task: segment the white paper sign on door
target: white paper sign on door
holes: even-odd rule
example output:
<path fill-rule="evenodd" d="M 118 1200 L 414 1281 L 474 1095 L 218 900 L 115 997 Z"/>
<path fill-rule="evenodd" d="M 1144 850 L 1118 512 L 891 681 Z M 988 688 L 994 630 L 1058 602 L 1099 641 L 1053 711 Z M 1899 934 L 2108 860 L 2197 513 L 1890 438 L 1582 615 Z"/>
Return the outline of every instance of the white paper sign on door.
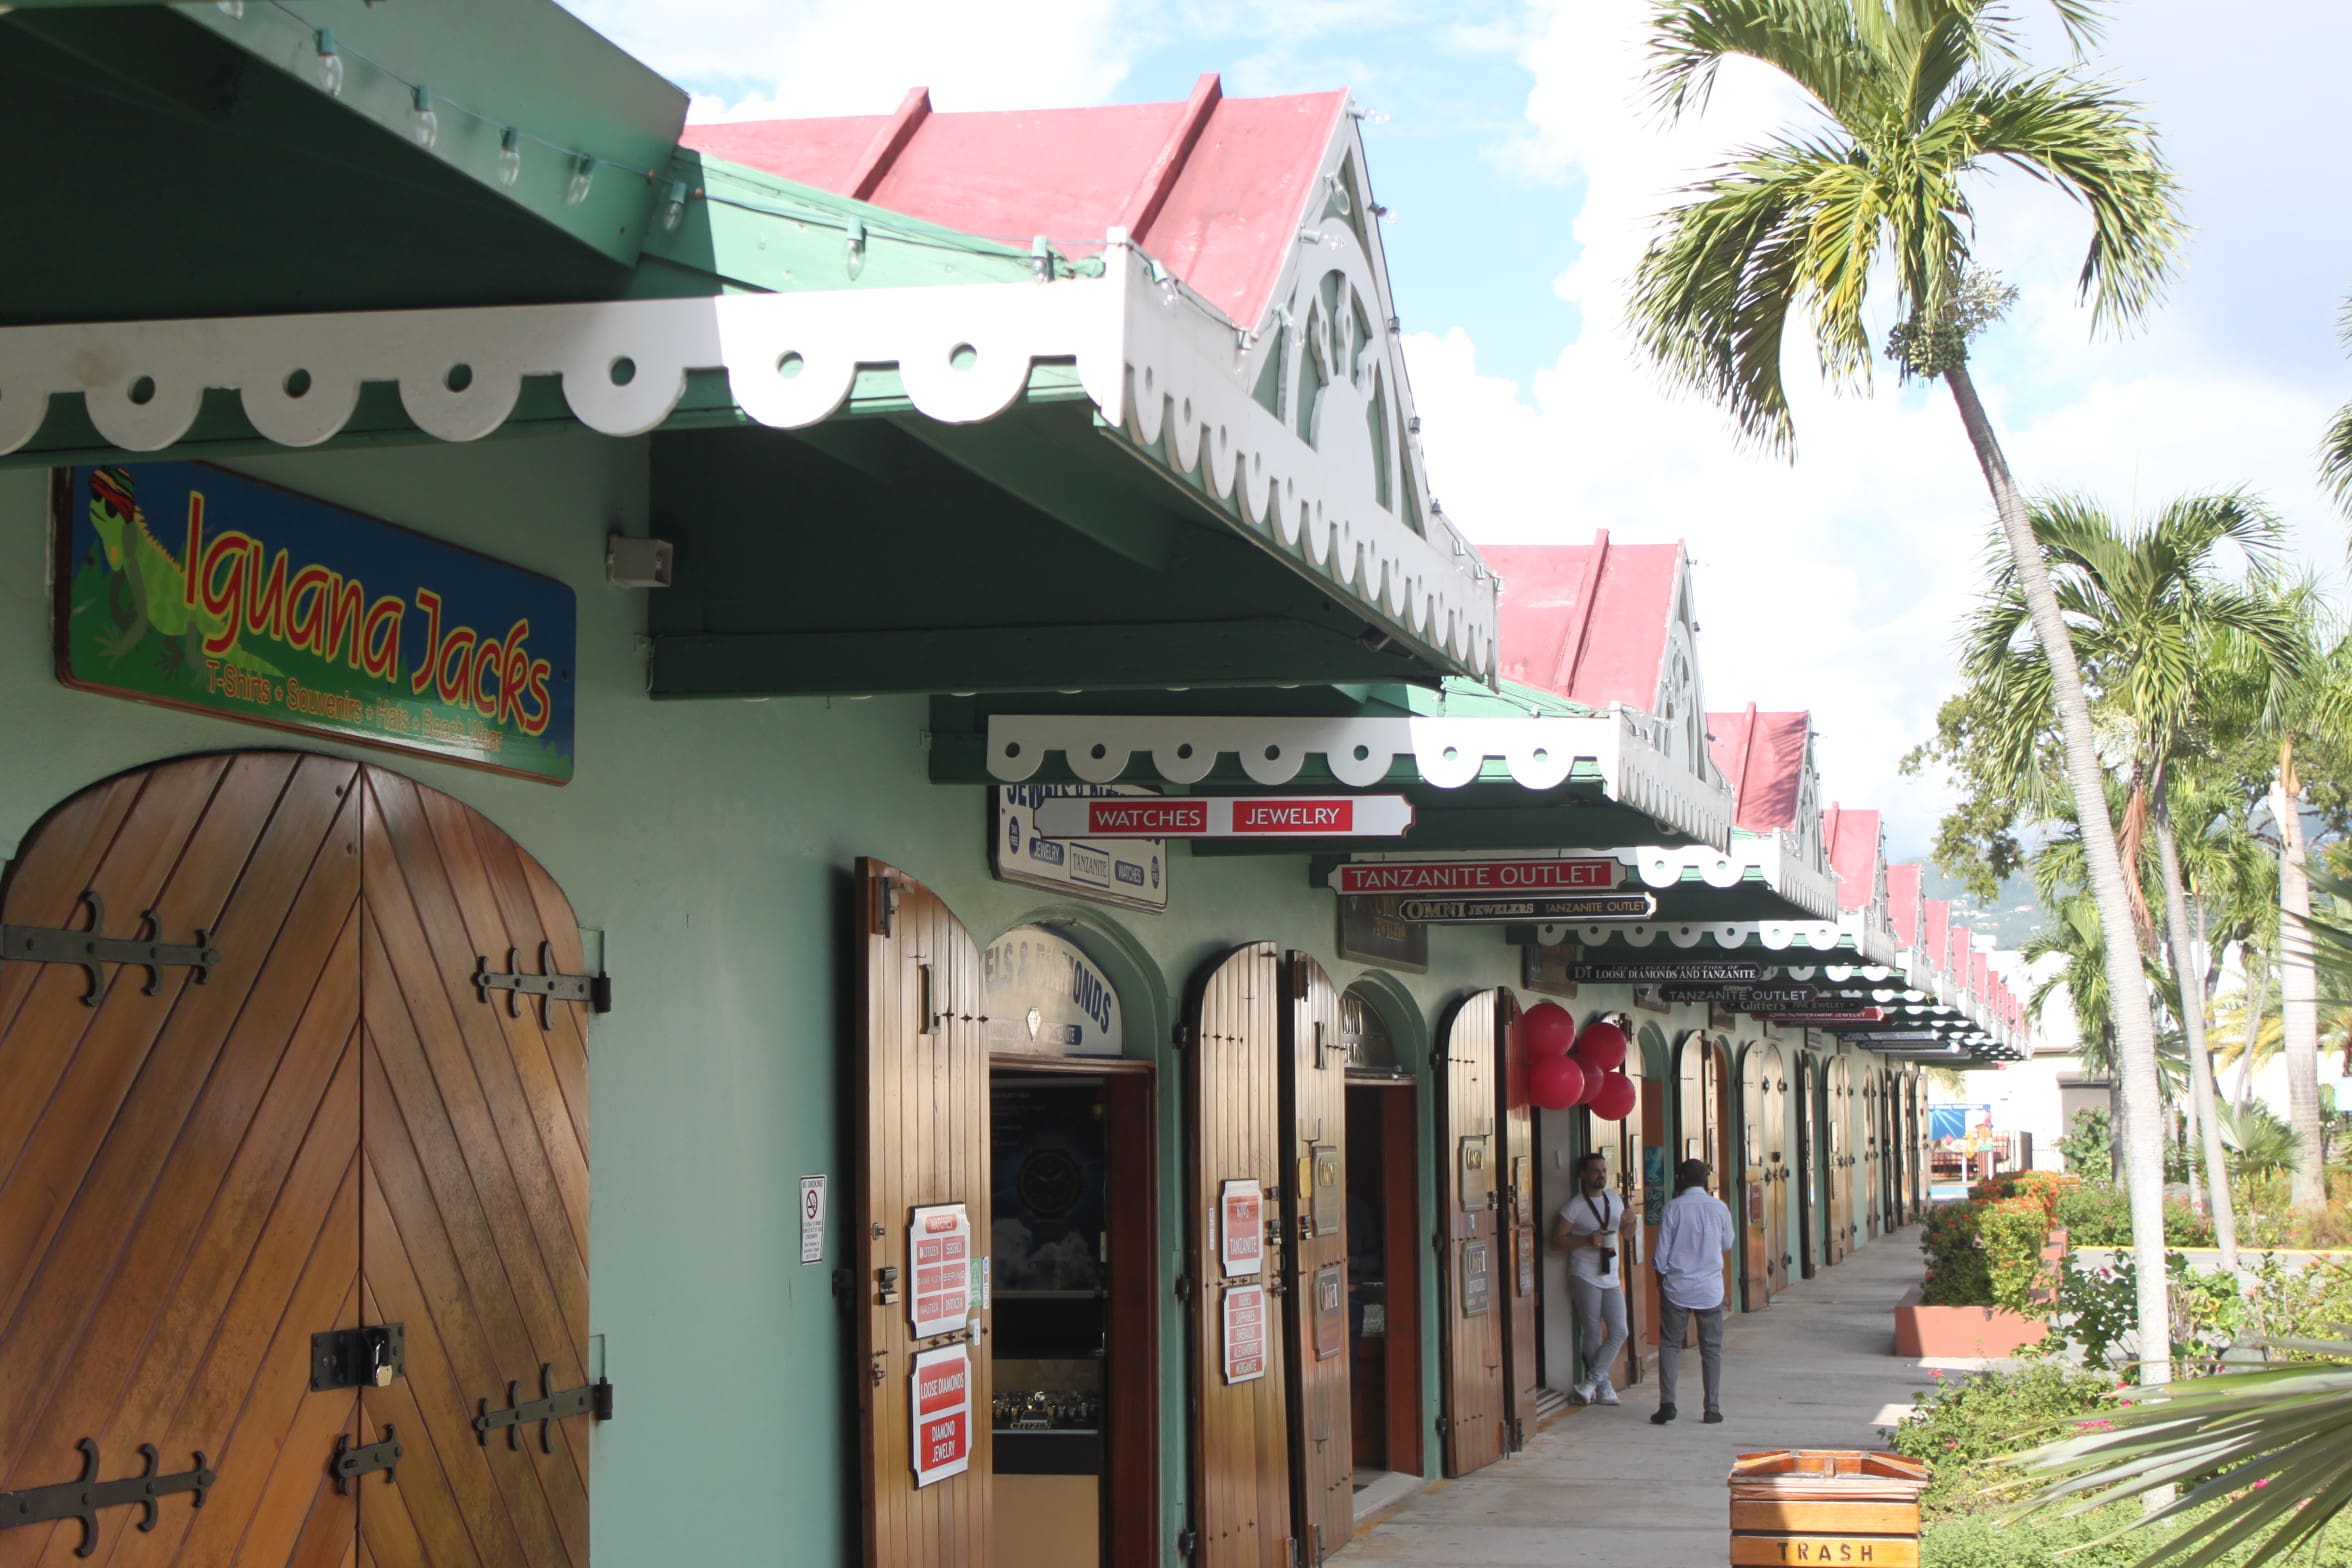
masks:
<path fill-rule="evenodd" d="M 1266 1292 L 1262 1285 L 1229 1286 L 1222 1301 L 1223 1381 L 1232 1384 L 1262 1378 L 1266 1372 Z"/>
<path fill-rule="evenodd" d="M 799 1205 L 801 1225 L 801 1264 L 815 1264 L 822 1261 L 828 1178 L 822 1174 L 799 1178 Z"/>
<path fill-rule="evenodd" d="M 918 1489 L 968 1470 L 971 1450 L 971 1363 L 968 1343 L 960 1343 L 916 1355 L 911 1378 L 912 1461 Z"/>
<path fill-rule="evenodd" d="M 973 1293 L 970 1269 L 971 1234 L 967 1207 L 961 1203 L 915 1208 L 910 1226 L 908 1252 L 910 1278 L 907 1299 L 914 1336 L 925 1337 L 957 1331 L 965 1326 Z"/>
<path fill-rule="evenodd" d="M 1262 1267 L 1264 1237 L 1262 1185 L 1256 1180 L 1228 1180 L 1220 1188 L 1220 1255 L 1223 1274 L 1228 1277 L 1257 1275 Z"/>

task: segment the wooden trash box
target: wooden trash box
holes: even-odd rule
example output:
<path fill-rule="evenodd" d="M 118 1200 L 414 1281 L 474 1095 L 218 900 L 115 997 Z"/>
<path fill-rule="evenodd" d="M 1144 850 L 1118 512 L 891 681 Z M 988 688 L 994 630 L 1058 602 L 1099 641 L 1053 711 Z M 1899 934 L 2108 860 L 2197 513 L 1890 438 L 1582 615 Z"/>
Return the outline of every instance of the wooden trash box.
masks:
<path fill-rule="evenodd" d="M 1783 1450 L 1740 1455 L 1730 1472 L 1730 1563 L 1736 1568 L 1778 1568 L 1782 1565 L 1867 1565 L 1871 1568 L 1919 1568 L 1920 1495 L 1930 1477 L 1926 1465 L 1889 1453 L 1846 1450 Z"/>

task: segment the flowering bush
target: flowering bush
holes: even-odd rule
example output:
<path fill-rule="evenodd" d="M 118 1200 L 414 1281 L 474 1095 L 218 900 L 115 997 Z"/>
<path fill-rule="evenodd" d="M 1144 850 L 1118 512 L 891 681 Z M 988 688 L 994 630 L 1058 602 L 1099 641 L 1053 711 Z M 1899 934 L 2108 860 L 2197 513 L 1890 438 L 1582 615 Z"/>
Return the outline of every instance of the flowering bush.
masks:
<path fill-rule="evenodd" d="M 2051 1171 L 2027 1170 L 2004 1175 L 1972 1185 L 1969 1197 L 1981 1201 L 2028 1198 L 2039 1202 L 2048 1216 L 2054 1223 L 2061 1196 L 2084 1186 L 2079 1177 Z"/>
<path fill-rule="evenodd" d="M 2022 1312 L 2033 1310 L 2046 1276 L 2041 1257 L 2050 1230 L 2049 1212 L 2037 1197 L 2010 1197 L 1940 1205 L 1929 1210 L 1923 1221 L 1921 1247 L 1929 1263 L 1921 1295 L 1925 1305 L 2000 1307 Z"/>
<path fill-rule="evenodd" d="M 1979 1234 L 1983 1205 L 1972 1202 L 1932 1206 L 1923 1217 L 1920 1245 L 1928 1263 L 1922 1286 L 1922 1302 L 1927 1305 L 1989 1306 L 1992 1302 L 1992 1281 Z"/>
<path fill-rule="evenodd" d="M 2047 1439 L 2049 1425 L 2073 1417 L 2096 1415 L 2116 1389 L 2118 1380 L 2046 1361 L 2016 1371 L 1939 1376 L 1934 1387 L 1913 1397 L 1914 1410 L 1885 1436 L 1890 1449 L 1931 1466 L 1932 1477 L 1921 1503 L 1929 1519 L 1980 1507 L 1980 1494 L 1996 1484 L 2011 1485 L 2016 1477 L 1992 1470 L 1991 1461 Z"/>
<path fill-rule="evenodd" d="M 2070 1245 L 2077 1247 L 2111 1247 L 2132 1245 L 2128 1195 L 2122 1190 L 2084 1185 L 2060 1191 L 2053 1204 L 2054 1222 L 2067 1230 Z M 2165 1243 L 2171 1247 L 2210 1247 L 2214 1240 L 2211 1222 L 2185 1203 L 2169 1199 L 2164 1206 Z"/>
<path fill-rule="evenodd" d="M 2121 1362 L 2120 1377 L 2136 1382 L 2136 1265 L 2128 1256 L 2111 1265 L 2092 1268 L 2070 1259 L 2059 1280 L 2054 1309 L 2059 1329 L 2052 1342 L 2080 1348 L 2085 1363 L 2096 1368 Z M 2182 1253 L 2167 1254 L 2171 1347 L 2177 1376 L 2213 1371 L 2240 1330 L 2246 1307 L 2230 1275 L 2192 1270 Z"/>

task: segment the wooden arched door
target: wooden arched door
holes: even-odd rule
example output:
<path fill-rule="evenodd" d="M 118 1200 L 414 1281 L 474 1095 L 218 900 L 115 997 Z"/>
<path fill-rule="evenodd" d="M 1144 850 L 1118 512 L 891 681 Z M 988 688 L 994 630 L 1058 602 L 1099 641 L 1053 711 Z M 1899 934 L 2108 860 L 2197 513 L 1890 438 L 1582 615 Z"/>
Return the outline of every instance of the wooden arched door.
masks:
<path fill-rule="evenodd" d="M 1502 1256 L 1499 1117 L 1503 992 L 1483 991 L 1462 999 L 1443 1028 L 1437 1106 L 1440 1229 L 1435 1240 L 1441 1263 L 1440 1356 L 1444 1470 L 1448 1476 L 1461 1476 L 1499 1459 L 1508 1449 L 1512 1409 L 1504 1368 L 1508 1278 Z"/>
<path fill-rule="evenodd" d="M 1740 1302 L 1743 1311 L 1762 1311 L 1771 1295 L 1771 1261 L 1768 1214 L 1772 1200 L 1771 1168 L 1767 1156 L 1769 1119 L 1772 1100 L 1771 1077 L 1765 1064 L 1766 1045 L 1752 1041 L 1742 1050 L 1739 1096 L 1737 1190 L 1731 1202 L 1740 1222 L 1739 1268 Z"/>
<path fill-rule="evenodd" d="M 1774 1296 L 1789 1288 L 1790 1248 L 1788 1230 L 1791 1199 L 1789 1184 L 1794 1168 L 1788 1145 L 1789 1117 L 1789 1084 L 1783 1052 L 1777 1043 L 1765 1045 L 1762 1066 L 1764 1117 L 1763 1129 L 1766 1277 L 1767 1291 Z"/>
<path fill-rule="evenodd" d="M 1733 1082 L 1726 1047 L 1700 1031 L 1688 1033 L 1677 1049 L 1678 1141 L 1673 1164 L 1692 1158 L 1703 1160 L 1713 1173 L 1714 1190 L 1730 1205 L 1739 1201 L 1740 1153 L 1734 1130 Z M 1725 1259 L 1726 1299 L 1738 1294 L 1738 1260 L 1744 1258 L 1744 1246 Z M 1669 1193 L 1673 1190 L 1674 1177 L 1671 1168 L 1667 1173 Z"/>
<path fill-rule="evenodd" d="M 140 1476 L 140 1444 L 153 1444 L 154 1511 L 130 1502 L 0 1532 L 0 1562 L 51 1561 L 83 1546 L 117 1564 L 580 1565 L 588 1558 L 589 1436 L 585 1417 L 611 1408 L 588 1366 L 587 985 L 577 924 L 553 878 L 490 822 L 458 801 L 379 768 L 292 752 L 257 752 L 177 760 L 124 775 L 75 796 L 34 828 L 0 893 L 10 948 L 0 963 L 0 1431 L 0 1491 L 57 1498 L 59 1483 Z M 529 1442 L 495 1442 L 476 1420 L 549 1391 L 566 1396 Z M 537 1001 L 499 983 L 515 973 L 564 977 Z M 101 944 L 74 954 L 55 933 Z"/>
<path fill-rule="evenodd" d="M 1261 942 L 1234 948 L 1196 978 L 1188 998 L 1186 1033 L 1187 1258 L 1185 1268 L 1193 1377 L 1191 1430 L 1196 1559 L 1205 1568 L 1291 1568 L 1296 1541 L 1286 1384 L 1290 1354 L 1281 1306 L 1289 1274 L 1281 1195 L 1294 1178 L 1283 1168 L 1293 1140 L 1285 1132 L 1281 1094 L 1285 1006 L 1284 967 L 1275 945 Z"/>
<path fill-rule="evenodd" d="M 1851 1063 L 1844 1056 L 1831 1056 L 1826 1064 L 1825 1077 L 1827 1088 L 1825 1112 L 1829 1166 L 1829 1222 L 1826 1228 L 1825 1258 L 1829 1264 L 1840 1262 L 1855 1245 L 1853 1210 L 1853 1104 Z"/>
<path fill-rule="evenodd" d="M 1804 1278 L 1815 1278 L 1823 1257 L 1820 1243 L 1825 1185 L 1821 1179 L 1819 1070 L 1810 1054 L 1799 1045 L 1790 1051 L 1790 1076 L 1795 1108 L 1794 1122 L 1793 1181 L 1796 1188 L 1796 1264 Z"/>
<path fill-rule="evenodd" d="M 1349 1054 L 1343 1039 L 1339 990 L 1313 956 L 1295 951 L 1285 955 L 1283 1118 L 1294 1179 L 1282 1183 L 1286 1234 L 1293 1237 L 1286 1293 L 1290 1368 L 1289 1407 L 1296 1526 L 1302 1562 L 1316 1565 L 1348 1543 L 1353 1533 L 1353 1455 L 1348 1323 L 1346 1070 Z"/>

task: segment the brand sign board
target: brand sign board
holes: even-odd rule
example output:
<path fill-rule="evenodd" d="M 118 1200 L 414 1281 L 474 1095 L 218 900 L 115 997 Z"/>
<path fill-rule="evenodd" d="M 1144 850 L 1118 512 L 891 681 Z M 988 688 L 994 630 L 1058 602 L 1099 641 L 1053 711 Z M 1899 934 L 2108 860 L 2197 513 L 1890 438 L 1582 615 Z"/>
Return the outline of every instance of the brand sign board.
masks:
<path fill-rule="evenodd" d="M 1313 1333 L 1315 1354 L 1318 1361 L 1336 1358 L 1346 1347 L 1346 1312 L 1347 1290 L 1345 1265 L 1331 1264 L 1318 1270 L 1313 1280 Z"/>
<path fill-rule="evenodd" d="M 1884 1010 L 1877 1006 L 1853 1008 L 1841 1011 L 1813 1010 L 1798 1012 L 1769 1012 L 1756 1015 L 1769 1022 L 1808 1025 L 1877 1022 L 1885 1018 Z"/>
<path fill-rule="evenodd" d="M 972 1374 L 969 1344 L 961 1343 L 919 1353 L 913 1358 L 910 1386 L 912 1425 L 912 1460 L 917 1489 L 964 1472 L 969 1468 L 972 1436 L 971 1384 Z"/>
<path fill-rule="evenodd" d="M 1482 1315 L 1490 1309 L 1492 1298 L 1492 1261 L 1490 1243 L 1481 1238 L 1462 1242 L 1460 1252 L 1460 1286 L 1461 1316 L 1468 1317 Z"/>
<path fill-rule="evenodd" d="M 1522 986 L 1529 990 L 1572 999 L 1578 995 L 1577 981 L 1573 977 L 1579 950 L 1573 947 L 1537 943 L 1522 946 Z"/>
<path fill-rule="evenodd" d="M 1803 1006 L 1830 994 L 1804 984 L 1727 987 L 1683 982 L 1662 984 L 1658 989 L 1663 1000 L 1677 1003 L 1694 1002 L 1749 1010 L 1768 1005 Z"/>
<path fill-rule="evenodd" d="M 1622 866 L 1614 859 L 1534 858 L 1405 862 L 1361 861 L 1339 865 L 1331 872 L 1327 885 L 1342 895 L 1424 894 L 1465 898 L 1518 897 L 1541 893 L 1589 892 L 1615 888 L 1622 880 Z"/>
<path fill-rule="evenodd" d="M 973 1292 L 970 1223 L 966 1206 L 960 1203 L 915 1208 L 909 1230 L 908 1252 L 910 1279 L 906 1297 L 914 1335 L 919 1338 L 951 1332 L 965 1327 Z"/>
<path fill-rule="evenodd" d="M 54 471 L 56 673 L 66 685 L 276 728 L 422 754 L 558 784 L 574 774 L 576 598 L 565 584 L 320 500 L 195 462 L 76 466 Z"/>
<path fill-rule="evenodd" d="M 1264 1216 L 1261 1184 L 1255 1180 L 1228 1180 L 1220 1188 L 1220 1259 L 1223 1272 L 1228 1277 L 1257 1275 L 1262 1265 L 1264 1242 Z"/>
<path fill-rule="evenodd" d="M 1054 839 L 1220 837 L 1311 838 L 1400 837 L 1414 824 L 1413 806 L 1403 794 L 1384 795 L 1104 798 L 1048 798 L 1036 807 L 1036 829 Z"/>
<path fill-rule="evenodd" d="M 1265 1287 L 1256 1283 L 1226 1287 L 1222 1303 L 1222 1357 L 1224 1382 L 1233 1384 L 1262 1378 L 1266 1373 L 1267 1317 Z"/>
<path fill-rule="evenodd" d="M 1425 972 L 1428 966 L 1429 942 L 1428 927 L 1401 919 L 1396 910 L 1403 900 L 1392 897 L 1343 897 L 1335 900 L 1339 913 L 1338 949 L 1340 957 L 1395 970 L 1416 973 Z"/>
<path fill-rule="evenodd" d="M 1930 1029 L 1915 1030 L 1874 1031 L 1852 1037 L 1859 1043 L 1875 1043 L 1934 1042 L 1943 1038 L 1937 1031 Z"/>
<path fill-rule="evenodd" d="M 1752 985 L 1765 979 L 1765 965 L 1747 960 L 1672 959 L 1652 961 L 1588 962 L 1573 965 L 1572 979 L 1585 983 L 1608 984 L 1654 984 L 1670 982 L 1724 986 Z"/>
<path fill-rule="evenodd" d="M 982 951 L 982 974 L 989 1049 L 1044 1054 L 1118 1056 L 1123 1051 L 1123 1023 L 1118 996 L 1107 977 L 1077 945 L 1052 930 L 1032 925 L 1011 928 Z"/>
<path fill-rule="evenodd" d="M 1493 924 L 1643 920 L 1655 915 L 1656 899 L 1647 892 L 1525 897 L 1482 896 L 1475 898 L 1406 897 L 1398 900 L 1399 919 L 1422 924 Z"/>
<path fill-rule="evenodd" d="M 1150 837 L 1091 840 L 1086 837 L 1056 838 L 1037 831 L 1037 809 L 1048 800 L 1159 800 L 1156 790 L 1139 785 L 1031 784 L 998 787 L 990 858 L 994 875 L 1000 880 L 1044 888 L 1100 902 L 1158 912 L 1167 908 L 1169 866 L 1164 842 Z"/>

